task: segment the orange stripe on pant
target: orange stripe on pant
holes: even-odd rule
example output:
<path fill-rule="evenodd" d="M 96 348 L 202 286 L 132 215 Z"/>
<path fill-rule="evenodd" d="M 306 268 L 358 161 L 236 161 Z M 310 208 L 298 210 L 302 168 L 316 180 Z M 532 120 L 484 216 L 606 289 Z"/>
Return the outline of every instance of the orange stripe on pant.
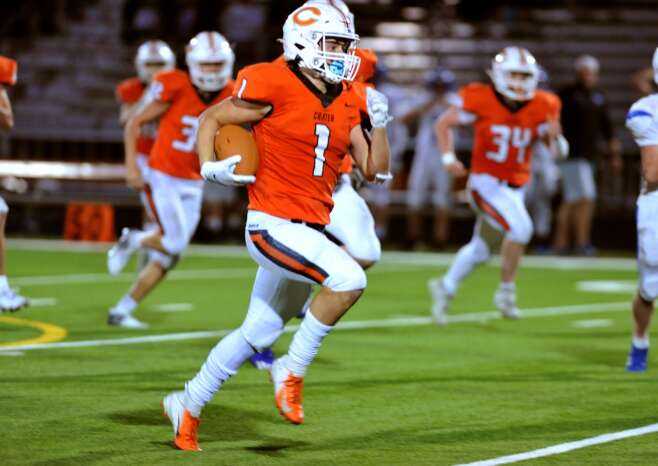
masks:
<path fill-rule="evenodd" d="M 476 191 L 472 190 L 471 193 L 476 204 L 478 208 L 495 220 L 496 222 L 500 224 L 505 231 L 509 231 L 510 227 L 508 223 L 505 219 L 492 205 L 485 201 L 483 197 Z"/>
<path fill-rule="evenodd" d="M 152 194 L 152 190 L 149 184 L 145 184 L 143 189 L 152 212 L 157 223 L 162 233 L 164 233 L 164 229 L 160 220 L 159 216 Z"/>
<path fill-rule="evenodd" d="M 280 263 L 285 267 L 322 285 L 326 277 L 318 271 L 300 262 L 294 258 L 287 255 L 283 252 L 277 249 L 266 241 L 261 233 L 250 233 L 250 238 L 262 253 L 276 263 Z"/>

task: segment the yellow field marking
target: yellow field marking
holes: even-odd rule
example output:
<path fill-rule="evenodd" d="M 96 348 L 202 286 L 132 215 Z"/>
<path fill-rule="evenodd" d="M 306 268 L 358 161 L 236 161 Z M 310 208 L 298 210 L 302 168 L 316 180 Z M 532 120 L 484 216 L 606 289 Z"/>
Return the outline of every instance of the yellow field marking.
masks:
<path fill-rule="evenodd" d="M 16 341 L 5 343 L 0 343 L 0 347 L 13 347 L 27 345 L 49 343 L 59 341 L 63 339 L 67 336 L 67 330 L 61 327 L 51 324 L 42 322 L 7 316 L 0 316 L 0 323 L 4 322 L 16 326 L 25 326 L 35 328 L 41 331 L 41 333 L 38 337 Z"/>

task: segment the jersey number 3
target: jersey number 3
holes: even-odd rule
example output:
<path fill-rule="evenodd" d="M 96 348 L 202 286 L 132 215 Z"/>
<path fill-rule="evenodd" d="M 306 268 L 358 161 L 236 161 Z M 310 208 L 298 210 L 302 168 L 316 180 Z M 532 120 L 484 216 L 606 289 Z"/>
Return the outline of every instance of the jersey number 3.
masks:
<path fill-rule="evenodd" d="M 191 153 L 194 152 L 199 122 L 198 118 L 190 115 L 184 115 L 181 120 L 183 127 L 181 132 L 185 139 L 183 140 L 174 140 L 171 146 L 178 151 Z"/>
<path fill-rule="evenodd" d="M 317 142 L 315 148 L 315 158 L 313 174 L 316 177 L 322 177 L 323 175 L 325 162 L 326 160 L 324 154 L 329 144 L 330 134 L 330 129 L 328 126 L 321 124 L 316 124 L 315 129 L 315 134 L 317 137 Z"/>
<path fill-rule="evenodd" d="M 497 147 L 497 151 L 486 151 L 486 157 L 498 163 L 504 163 L 507 159 L 509 155 L 510 146 L 517 149 L 517 162 L 520 164 L 524 162 L 525 152 L 531 141 L 532 137 L 532 133 L 529 128 L 515 127 L 511 127 L 503 125 L 491 125 L 492 140 Z"/>

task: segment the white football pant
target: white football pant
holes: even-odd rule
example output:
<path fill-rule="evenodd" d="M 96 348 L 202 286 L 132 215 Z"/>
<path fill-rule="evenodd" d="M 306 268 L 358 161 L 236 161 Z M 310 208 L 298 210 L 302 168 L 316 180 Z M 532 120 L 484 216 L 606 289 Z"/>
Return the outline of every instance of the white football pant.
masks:
<path fill-rule="evenodd" d="M 658 221 L 658 190 L 650 193 L 639 195 L 637 202 L 637 217 L 638 251 L 639 291 L 640 296 L 645 300 L 652 303 L 658 296 Z"/>

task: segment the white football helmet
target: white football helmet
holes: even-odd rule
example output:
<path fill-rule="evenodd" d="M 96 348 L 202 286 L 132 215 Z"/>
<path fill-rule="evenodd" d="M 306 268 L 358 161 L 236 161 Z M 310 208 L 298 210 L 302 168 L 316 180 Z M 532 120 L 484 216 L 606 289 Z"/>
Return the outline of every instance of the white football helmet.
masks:
<path fill-rule="evenodd" d="M 307 6 L 317 4 L 327 5 L 332 6 L 336 8 L 342 12 L 349 21 L 352 32 L 355 32 L 355 21 L 354 16 L 345 2 L 341 0 L 310 0 L 305 2 L 303 6 Z"/>
<path fill-rule="evenodd" d="M 298 61 L 301 66 L 318 72 L 321 78 L 330 83 L 338 83 L 345 80 L 352 81 L 356 75 L 360 64 L 360 58 L 355 54 L 358 38 L 353 29 L 351 22 L 341 10 L 331 5 L 318 3 L 300 7 L 288 16 L 283 28 L 283 36 L 284 56 L 287 61 Z M 346 43 L 345 52 L 337 52 L 327 51 L 326 42 L 333 39 Z"/>
<path fill-rule="evenodd" d="M 225 87 L 229 80 L 232 76 L 235 59 L 235 55 L 228 42 L 222 35 L 217 32 L 209 32 L 205 31 L 198 34 L 190 40 L 186 48 L 186 61 L 192 83 L 201 90 L 207 92 L 215 92 Z M 215 65 L 219 70 L 209 71 L 206 69 L 208 65 Z"/>
<path fill-rule="evenodd" d="M 160 71 L 168 70 L 174 68 L 176 64 L 176 59 L 172 50 L 164 41 L 158 40 L 149 40 L 140 45 L 135 56 L 135 65 L 139 79 L 144 83 L 148 83 L 152 80 L 153 75 Z"/>
<path fill-rule="evenodd" d="M 657 85 L 658 83 L 658 47 L 657 47 L 654 53 L 653 57 L 652 64 L 654 71 L 654 80 Z"/>
<path fill-rule="evenodd" d="M 493 58 L 489 74 L 497 91 L 504 96 L 515 101 L 526 101 L 533 98 L 538 85 L 539 75 L 539 68 L 535 58 L 527 49 L 513 46 L 505 48 Z M 513 73 L 522 73 L 524 77 L 513 76 Z"/>

